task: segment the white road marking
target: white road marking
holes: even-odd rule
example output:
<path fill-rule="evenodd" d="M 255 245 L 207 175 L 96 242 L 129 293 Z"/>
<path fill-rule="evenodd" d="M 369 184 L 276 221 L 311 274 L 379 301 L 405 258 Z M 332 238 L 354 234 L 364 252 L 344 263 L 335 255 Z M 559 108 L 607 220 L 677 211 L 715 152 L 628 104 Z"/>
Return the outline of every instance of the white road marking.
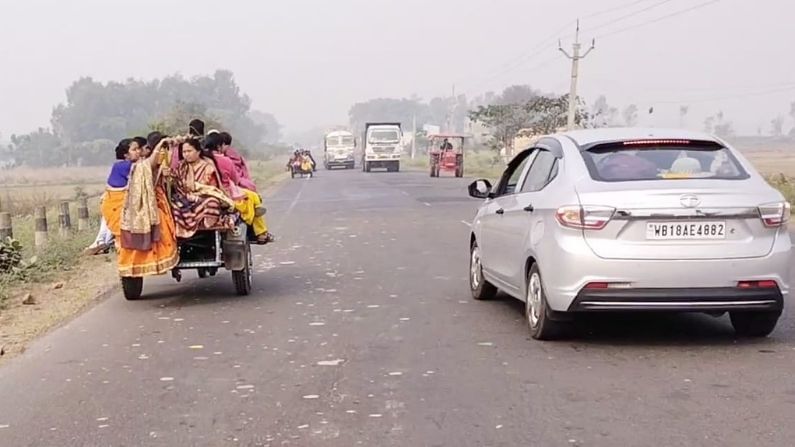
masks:
<path fill-rule="evenodd" d="M 470 227 L 471 229 L 472 224 L 466 221 L 462 220 L 460 222 L 468 227 Z"/>
<path fill-rule="evenodd" d="M 423 202 L 424 205 L 428 207 L 431 207 L 431 204 L 427 202 Z"/>
<path fill-rule="evenodd" d="M 338 366 L 343 363 L 344 363 L 345 359 L 337 359 L 333 360 L 321 361 L 317 362 L 318 367 L 319 366 Z"/>
<path fill-rule="evenodd" d="M 303 191 L 307 183 L 302 183 L 300 188 L 298 192 L 293 199 L 290 204 L 286 211 L 280 216 L 281 218 L 279 223 L 282 224 L 288 217 L 290 215 L 300 199 Z"/>

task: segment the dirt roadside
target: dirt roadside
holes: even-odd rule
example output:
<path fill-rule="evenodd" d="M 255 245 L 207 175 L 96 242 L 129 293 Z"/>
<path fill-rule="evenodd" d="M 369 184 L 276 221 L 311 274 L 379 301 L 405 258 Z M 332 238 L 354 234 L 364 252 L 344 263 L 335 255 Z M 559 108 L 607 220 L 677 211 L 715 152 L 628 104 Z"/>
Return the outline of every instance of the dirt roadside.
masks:
<path fill-rule="evenodd" d="M 4 309 L 0 309 L 0 365 L 25 352 L 27 345 L 33 340 L 70 321 L 80 314 L 118 291 L 120 286 L 116 268 L 115 253 L 82 258 L 73 270 L 59 274 L 53 281 L 45 283 L 25 284 L 15 291 Z M 267 207 L 267 198 L 274 195 L 288 175 L 280 174 L 268 180 L 262 194 Z"/>

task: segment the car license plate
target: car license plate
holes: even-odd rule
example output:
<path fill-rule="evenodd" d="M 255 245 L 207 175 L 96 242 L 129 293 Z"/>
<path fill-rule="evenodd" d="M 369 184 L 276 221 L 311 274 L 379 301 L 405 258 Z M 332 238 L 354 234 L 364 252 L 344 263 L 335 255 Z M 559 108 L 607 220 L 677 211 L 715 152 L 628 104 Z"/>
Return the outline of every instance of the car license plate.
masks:
<path fill-rule="evenodd" d="M 725 239 L 726 235 L 726 222 L 712 221 L 710 222 L 647 222 L 646 235 L 647 240 L 716 240 Z"/>

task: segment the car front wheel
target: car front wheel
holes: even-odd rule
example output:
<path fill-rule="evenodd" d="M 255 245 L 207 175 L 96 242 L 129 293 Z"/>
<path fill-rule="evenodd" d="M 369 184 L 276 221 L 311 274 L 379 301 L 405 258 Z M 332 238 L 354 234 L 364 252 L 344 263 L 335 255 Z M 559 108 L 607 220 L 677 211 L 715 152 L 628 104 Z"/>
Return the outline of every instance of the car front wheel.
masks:
<path fill-rule="evenodd" d="M 470 281 L 470 286 L 473 298 L 477 300 L 488 300 L 493 298 L 497 292 L 497 288 L 486 280 L 483 276 L 481 260 L 481 253 L 477 242 L 474 242 L 471 247 L 470 266 L 470 273 L 469 277 Z"/>
<path fill-rule="evenodd" d="M 525 314 L 531 337 L 538 340 L 552 340 L 557 339 L 563 336 L 567 325 L 565 322 L 555 321 L 550 318 L 551 311 L 548 307 L 541 274 L 537 264 L 534 264 L 528 272 Z"/>

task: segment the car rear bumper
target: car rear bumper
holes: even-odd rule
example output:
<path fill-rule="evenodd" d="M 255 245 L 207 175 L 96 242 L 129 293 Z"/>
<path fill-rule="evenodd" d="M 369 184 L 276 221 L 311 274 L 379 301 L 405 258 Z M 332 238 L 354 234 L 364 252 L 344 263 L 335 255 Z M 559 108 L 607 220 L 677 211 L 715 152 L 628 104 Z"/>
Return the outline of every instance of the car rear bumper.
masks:
<path fill-rule="evenodd" d="M 573 312 L 618 311 L 661 311 L 692 312 L 746 310 L 781 311 L 783 307 L 783 296 L 778 288 L 762 289 L 715 288 L 656 288 L 652 289 L 612 289 L 584 290 L 580 292 L 567 310 Z"/>
<path fill-rule="evenodd" d="M 736 289 L 739 281 L 774 280 L 778 286 L 776 293 L 781 296 L 780 302 L 786 302 L 790 293 L 793 258 L 790 237 L 785 232 L 780 233 L 770 253 L 764 257 L 737 259 L 683 260 L 623 260 L 607 259 L 596 257 L 581 237 L 559 233 L 547 239 L 539 256 L 545 291 L 550 308 L 555 311 L 581 310 L 584 297 L 588 297 L 588 310 L 602 309 L 607 310 L 674 310 L 678 305 L 680 309 L 725 310 L 731 306 L 760 305 L 756 303 L 744 303 L 749 293 L 754 293 L 758 290 Z M 608 283 L 618 287 L 606 289 L 585 289 L 589 283 Z M 706 298 L 700 295 L 696 296 L 692 291 L 701 291 Z M 551 264 L 542 259 L 554 260 Z"/>

